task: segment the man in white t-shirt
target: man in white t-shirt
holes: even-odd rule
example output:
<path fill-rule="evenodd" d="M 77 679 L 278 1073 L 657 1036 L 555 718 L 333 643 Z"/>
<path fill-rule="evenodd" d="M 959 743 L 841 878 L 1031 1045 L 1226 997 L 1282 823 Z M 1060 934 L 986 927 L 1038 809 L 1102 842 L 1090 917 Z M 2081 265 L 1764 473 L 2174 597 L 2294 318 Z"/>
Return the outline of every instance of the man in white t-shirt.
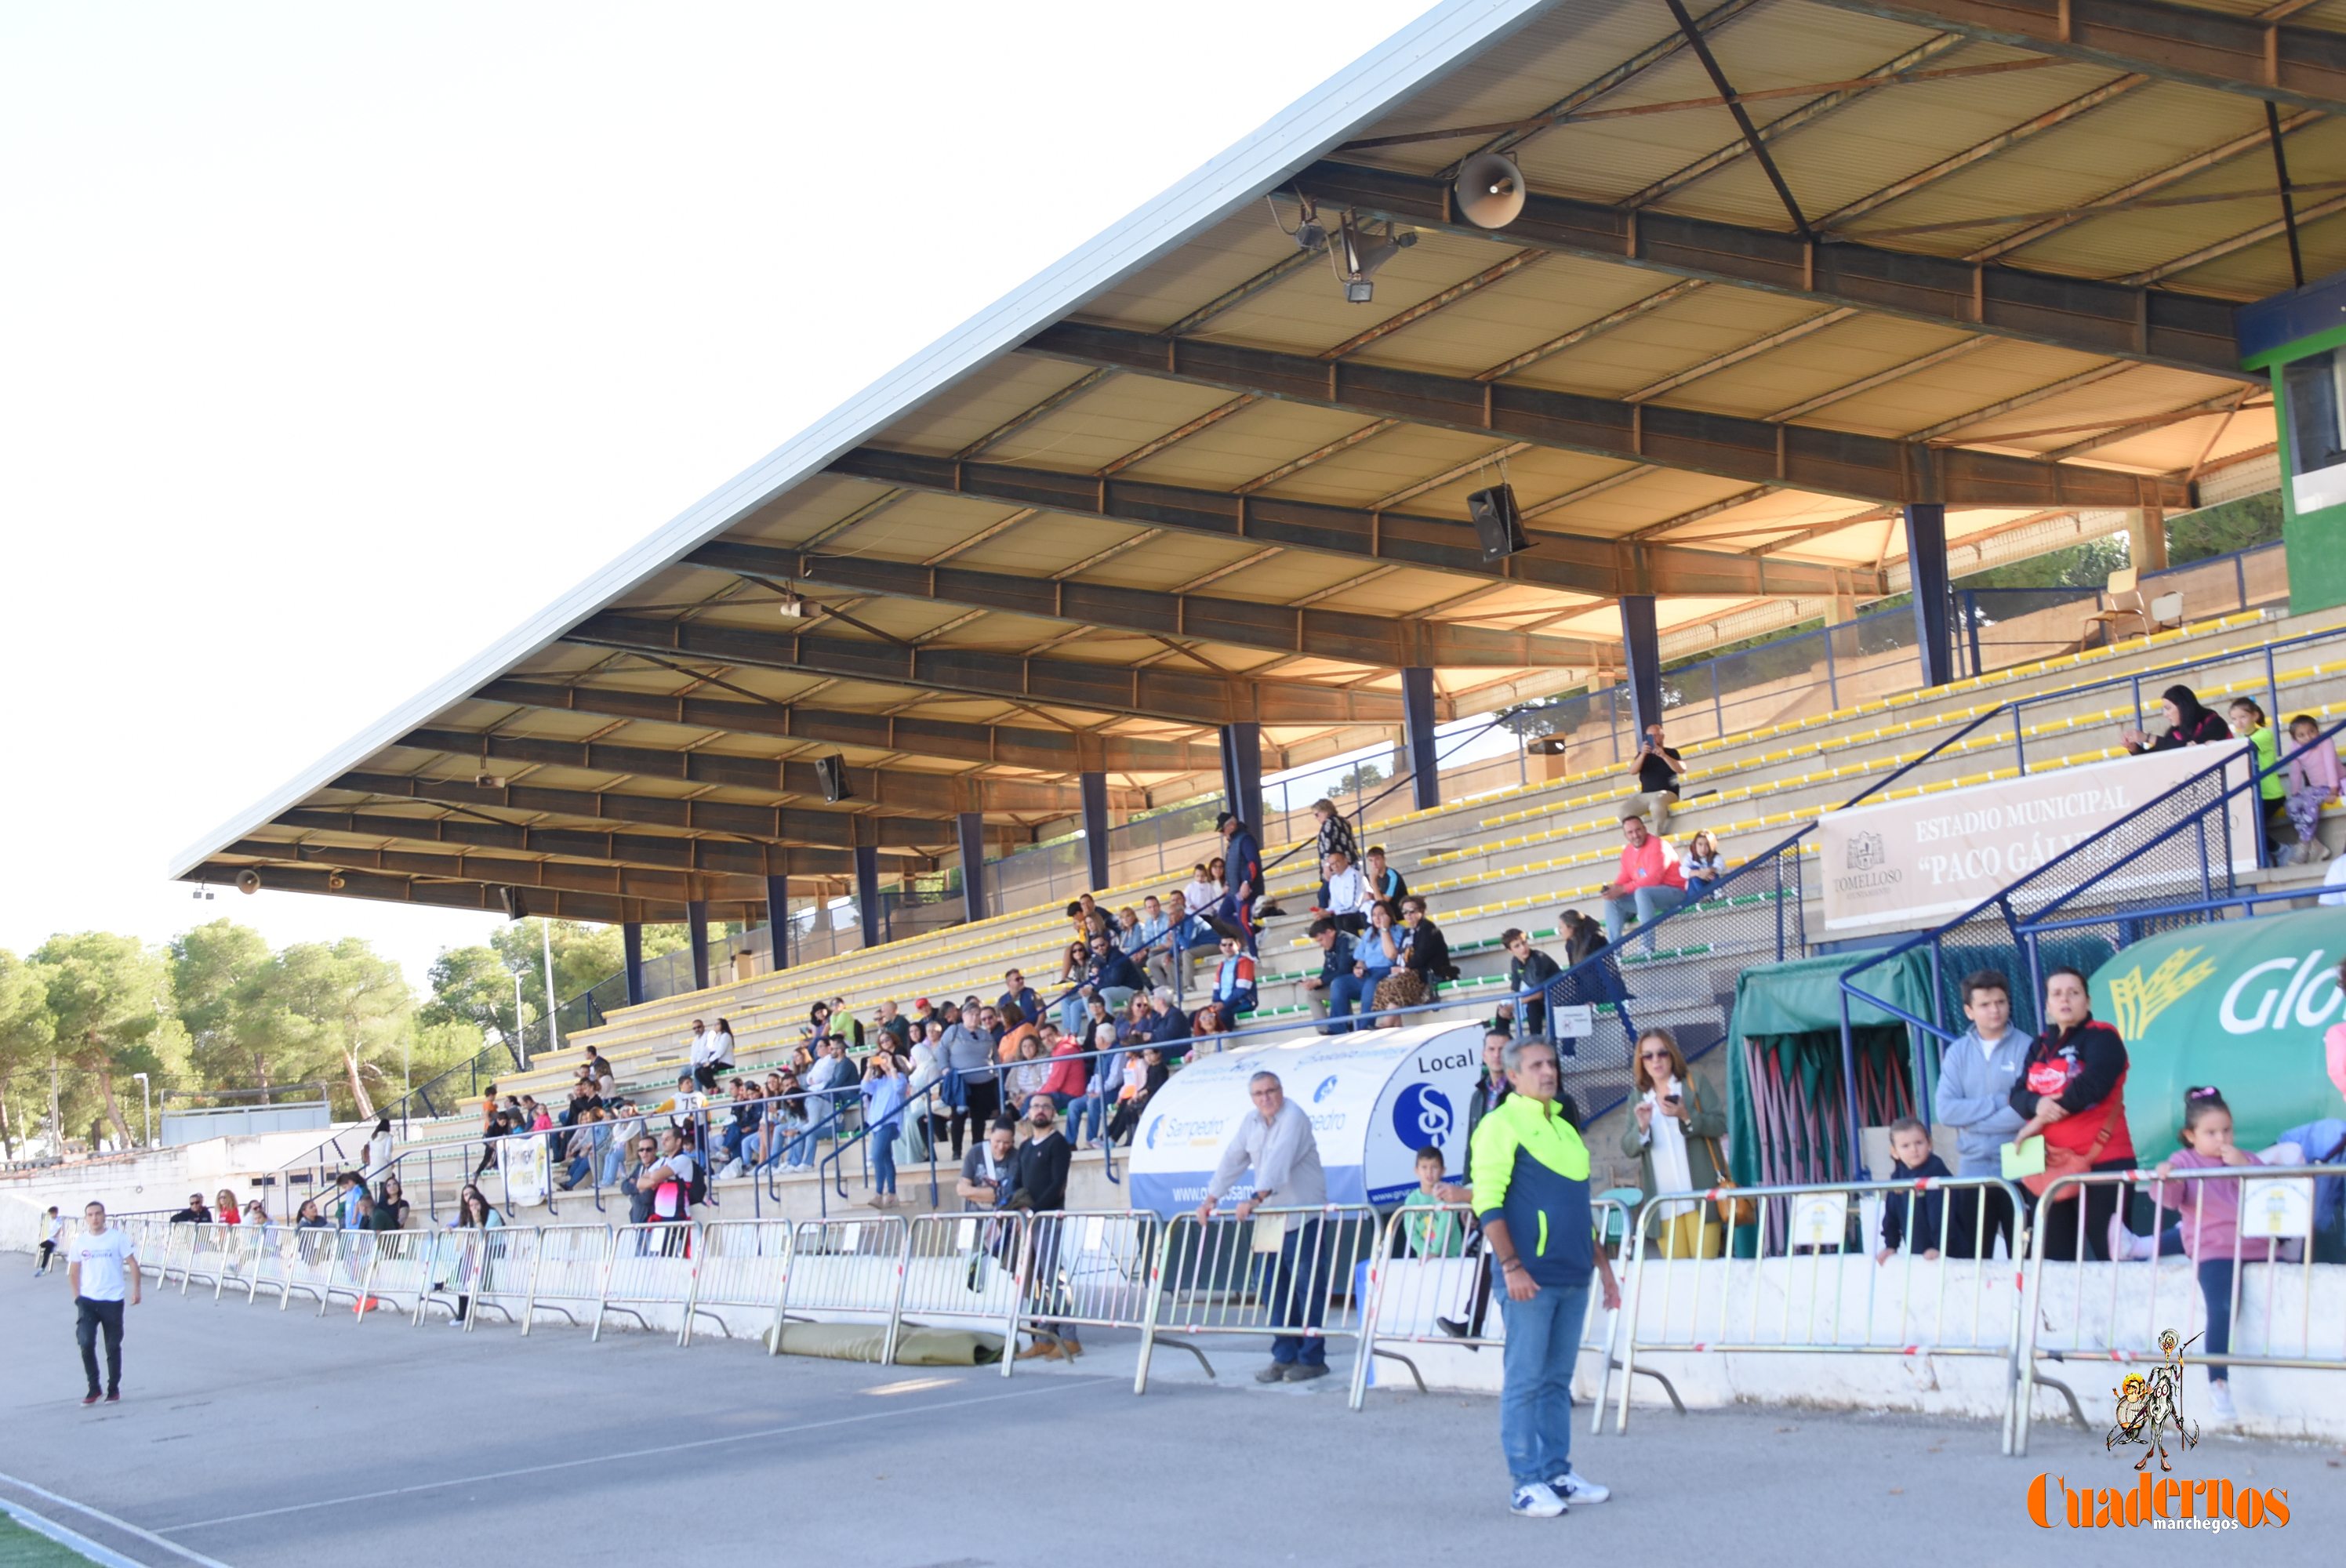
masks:
<path fill-rule="evenodd" d="M 65 1227 L 58 1207 L 51 1206 L 41 1222 L 36 1277 L 46 1275 L 51 1265 Z"/>
<path fill-rule="evenodd" d="M 84 1229 L 66 1247 L 68 1285 L 77 1309 L 76 1339 L 87 1377 L 87 1392 L 81 1402 L 87 1407 L 101 1400 L 97 1340 L 103 1331 L 107 1377 L 102 1397 L 108 1402 L 119 1402 L 124 1308 L 140 1302 L 141 1281 L 128 1233 L 107 1227 L 105 1206 L 94 1201 L 86 1206 Z"/>

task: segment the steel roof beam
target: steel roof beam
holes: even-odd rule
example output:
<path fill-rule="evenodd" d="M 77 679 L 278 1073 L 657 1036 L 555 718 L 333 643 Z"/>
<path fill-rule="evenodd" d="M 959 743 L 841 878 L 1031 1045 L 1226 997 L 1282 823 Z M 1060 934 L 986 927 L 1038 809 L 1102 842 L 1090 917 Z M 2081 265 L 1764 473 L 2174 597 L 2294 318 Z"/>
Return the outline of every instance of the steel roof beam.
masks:
<path fill-rule="evenodd" d="M 832 555 L 719 539 L 688 555 L 688 564 L 808 584 L 832 584 L 892 597 L 919 599 L 1104 627 L 1345 660 L 1383 669 L 1414 666 L 1510 667 L 1593 665 L 1618 658 L 1618 645 L 1419 620 L 954 568 L 937 568 L 862 556 Z"/>
<path fill-rule="evenodd" d="M 493 885 L 686 900 L 729 894 L 745 899 L 762 896 L 762 884 L 733 873 L 668 871 L 626 860 L 524 860 L 474 854 L 460 847 L 451 853 L 379 847 L 358 847 L 247 839 L 231 843 L 221 852 L 348 870 L 388 871 L 477 881 Z M 852 863 L 852 851 L 813 851 L 795 871 L 801 876 L 837 876 L 852 874 L 829 869 L 831 862 Z M 398 839 L 403 835 L 370 833 L 366 836 Z M 439 842 L 409 836 L 406 842 Z"/>
<path fill-rule="evenodd" d="M 424 800 L 466 808 L 557 814 L 634 826 L 666 828 L 696 834 L 722 834 L 771 844 L 828 846 L 869 844 L 884 851 L 937 854 L 955 847 L 957 828 L 954 820 L 855 813 L 846 808 L 821 810 L 747 804 L 707 799 L 691 799 L 547 788 L 525 783 L 484 788 L 465 779 L 352 771 L 340 776 L 326 788 L 397 799 Z M 999 847 L 1023 846 L 1030 840 L 1027 832 L 1010 825 L 987 825 L 988 838 Z"/>
<path fill-rule="evenodd" d="M 2165 80 L 2335 113 L 2346 113 L 2346 35 L 2160 0 L 1823 0 L 1835 7 L 2082 60 Z"/>
<path fill-rule="evenodd" d="M 1530 550 L 1494 562 L 1484 559 L 1474 526 L 1464 521 L 1392 513 L 999 464 L 968 463 L 915 453 L 863 446 L 832 460 L 830 472 L 941 494 L 957 495 L 1343 557 L 1517 582 L 1604 598 L 1632 592 L 1770 596 L 1884 593 L 1879 573 L 1786 560 L 1767 560 L 1572 535 L 1535 534 Z M 1323 376 L 1335 368 L 1307 360 Z"/>
<path fill-rule="evenodd" d="M 672 779 L 697 784 L 750 789 L 782 796 L 821 801 L 823 792 L 813 764 L 699 750 L 691 751 L 423 728 L 408 732 L 392 744 L 396 747 L 498 761 L 573 768 L 612 774 Z M 851 798 L 860 807 L 923 817 L 974 811 L 1046 815 L 1073 814 L 1080 810 L 1079 790 L 1074 783 L 853 768 L 843 769 Z"/>
<path fill-rule="evenodd" d="M 393 875 L 358 870 L 345 871 L 321 866 L 271 865 L 258 869 L 266 890 L 318 893 L 502 914 L 501 887 L 515 885 L 422 875 Z M 674 922 L 688 918 L 684 901 L 532 888 L 525 889 L 530 913 L 595 923 Z M 765 906 L 763 901 L 709 901 L 708 917 L 730 922 L 755 923 L 763 921 Z M 184 881 L 232 885 L 239 872 L 255 868 L 208 860 L 182 876 Z M 329 878 L 339 876 L 344 886 L 330 888 Z"/>
<path fill-rule="evenodd" d="M 801 739 L 903 754 L 1071 774 L 1086 771 L 1188 773 L 1219 769 L 1219 748 L 1203 743 L 1046 728 L 991 725 L 910 715 L 897 716 L 807 708 L 792 703 L 757 703 L 692 695 L 667 696 L 590 686 L 567 686 L 501 677 L 484 686 L 472 699 L 740 733 Z"/>
<path fill-rule="evenodd" d="M 273 824 L 291 830 L 457 847 L 466 850 L 501 850 L 522 855 L 546 855 L 601 867 L 625 866 L 707 876 L 852 875 L 852 848 L 824 849 L 729 840 L 520 826 L 461 816 L 425 818 L 375 812 L 298 808 L 278 815 Z"/>
<path fill-rule="evenodd" d="M 1299 682 L 1260 683 L 1210 673 L 1035 657 L 964 647 L 913 647 L 888 642 L 773 633 L 713 623 L 666 620 L 607 612 L 591 616 L 564 635 L 566 641 L 627 651 L 871 680 L 988 698 L 1056 705 L 1214 727 L 1242 720 L 1287 725 L 1400 723 L 1402 701 L 1397 694 L 1356 692 Z"/>
<path fill-rule="evenodd" d="M 1794 233 L 1647 209 L 1633 211 L 1558 195 L 1532 193 L 1522 214 L 1502 232 L 1482 229 L 1454 214 L 1450 184 L 1437 178 L 1324 160 L 1297 174 L 1291 187 L 1321 204 L 1510 247 L 1534 247 L 1686 277 L 1732 284 L 2090 353 L 2113 356 L 2235 380 L 2253 379 L 2237 364 L 2229 300 L 1890 249 L 1836 238 L 1810 243 Z"/>

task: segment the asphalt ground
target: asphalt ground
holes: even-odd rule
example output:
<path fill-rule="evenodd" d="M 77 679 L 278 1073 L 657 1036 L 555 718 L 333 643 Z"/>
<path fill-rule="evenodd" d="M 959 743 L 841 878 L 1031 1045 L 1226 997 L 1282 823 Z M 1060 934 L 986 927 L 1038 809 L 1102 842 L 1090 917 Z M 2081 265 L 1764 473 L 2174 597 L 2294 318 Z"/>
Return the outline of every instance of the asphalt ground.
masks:
<path fill-rule="evenodd" d="M 0 1285 L 0 1493 L 138 1564 L 365 1568 L 490 1560 L 505 1568 L 699 1560 L 937 1568 L 1096 1559 L 1136 1564 L 1529 1563 L 1583 1549 L 1610 1562 L 1695 1561 L 1761 1568 L 1858 1563 L 2136 1563 L 2174 1556 L 2277 1563 L 2334 1562 L 2346 1510 L 2346 1470 L 2336 1449 L 2209 1437 L 2177 1471 L 2288 1491 L 2290 1522 L 2222 1532 L 2066 1528 L 2041 1529 L 2027 1517 L 2027 1486 L 2041 1472 L 2080 1485 L 2131 1487 L 2132 1466 L 2066 1423 L 2039 1421 L 2029 1459 L 2001 1458 L 1991 1423 L 1746 1406 L 1678 1415 L 1640 1409 L 1626 1435 L 1575 1436 L 1576 1465 L 1616 1495 L 1556 1521 L 1509 1517 L 1492 1399 L 1372 1390 L 1363 1413 L 1347 1410 L 1342 1371 L 1308 1386 L 1258 1387 L 1251 1345 L 1218 1346 L 1214 1383 L 1180 1355 L 1160 1355 L 1148 1396 L 1131 1393 L 1131 1345 L 1104 1336 L 1075 1368 L 938 1370 L 768 1357 L 758 1345 L 609 1332 L 599 1345 L 572 1329 L 450 1330 L 156 1292 L 128 1316 L 124 1403 L 87 1409 L 62 1278 L 7 1268 Z"/>

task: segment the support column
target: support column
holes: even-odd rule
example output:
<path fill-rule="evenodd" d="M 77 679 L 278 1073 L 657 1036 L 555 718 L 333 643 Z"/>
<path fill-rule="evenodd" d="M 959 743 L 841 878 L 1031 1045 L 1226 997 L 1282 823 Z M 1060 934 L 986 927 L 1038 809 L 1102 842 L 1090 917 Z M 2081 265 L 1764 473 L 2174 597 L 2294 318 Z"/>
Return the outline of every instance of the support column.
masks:
<path fill-rule="evenodd" d="M 780 875 L 767 875 L 766 881 L 769 923 L 770 964 L 773 971 L 780 972 L 789 967 L 788 950 L 790 923 L 787 877 Z"/>
<path fill-rule="evenodd" d="M 2162 509 L 2153 508 L 2129 509 L 2126 514 L 2129 546 L 2129 563 L 2139 574 L 2166 570 L 2169 565 L 2168 538 Z"/>
<path fill-rule="evenodd" d="M 1260 748 L 1260 725 L 1255 721 L 1243 721 L 1221 727 L 1220 737 L 1225 808 L 1235 814 L 1259 834 L 1264 832 Z"/>
<path fill-rule="evenodd" d="M 640 923 L 630 921 L 622 924 L 625 986 L 627 1004 L 631 1006 L 641 1005 L 647 1000 L 642 950 L 642 928 Z"/>
<path fill-rule="evenodd" d="M 881 902 L 878 878 L 878 852 L 875 845 L 858 845 L 853 848 L 857 906 L 862 946 L 868 947 L 877 945 L 884 940 L 881 928 Z"/>
<path fill-rule="evenodd" d="M 1663 722 L 1656 599 L 1652 595 L 1627 595 L 1618 601 L 1624 644 L 1625 682 L 1630 694 L 1634 725 L 1640 738 L 1649 726 Z"/>
<path fill-rule="evenodd" d="M 958 812 L 956 821 L 958 844 L 962 866 L 965 921 L 974 922 L 988 917 L 985 885 L 984 819 L 980 812 Z"/>
<path fill-rule="evenodd" d="M 706 901 L 689 901 L 687 906 L 690 957 L 696 990 L 706 989 L 710 983 L 709 958 L 708 938 L 708 905 Z"/>
<path fill-rule="evenodd" d="M 1942 686 L 1954 678 L 1949 611 L 1949 577 L 1943 504 L 1920 503 L 1905 505 L 1903 514 L 1923 686 Z"/>
<path fill-rule="evenodd" d="M 1081 815 L 1089 878 L 1088 890 L 1098 893 L 1111 885 L 1109 868 L 1109 831 L 1107 782 L 1105 771 L 1083 771 L 1079 776 Z"/>
<path fill-rule="evenodd" d="M 1401 670 L 1406 748 L 1413 779 L 1413 802 L 1417 810 L 1431 810 L 1441 805 L 1435 728 L 1436 711 L 1433 670 L 1429 667 L 1408 667 Z"/>

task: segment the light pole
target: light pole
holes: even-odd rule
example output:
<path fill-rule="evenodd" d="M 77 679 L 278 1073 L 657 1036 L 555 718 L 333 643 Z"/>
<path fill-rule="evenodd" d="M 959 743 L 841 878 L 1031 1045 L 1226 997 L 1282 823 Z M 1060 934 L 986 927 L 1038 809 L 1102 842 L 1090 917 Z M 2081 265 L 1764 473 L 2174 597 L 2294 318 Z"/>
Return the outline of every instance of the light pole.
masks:
<path fill-rule="evenodd" d="M 540 916 L 542 952 L 546 998 L 546 1016 L 549 1033 L 549 1050 L 559 1050 L 558 1022 L 556 1015 L 556 1004 L 554 969 L 550 942 L 550 920 Z"/>
<path fill-rule="evenodd" d="M 528 1054 L 523 1015 L 523 978 L 527 965 L 517 963 L 511 970 L 515 988 L 515 1038 L 516 1054 L 520 1060 L 519 1064 L 525 1067 Z"/>
<path fill-rule="evenodd" d="M 145 1146 L 152 1147 L 151 1091 L 148 1073 L 141 1072 L 133 1074 L 142 1085 L 142 1114 L 145 1129 Z"/>

